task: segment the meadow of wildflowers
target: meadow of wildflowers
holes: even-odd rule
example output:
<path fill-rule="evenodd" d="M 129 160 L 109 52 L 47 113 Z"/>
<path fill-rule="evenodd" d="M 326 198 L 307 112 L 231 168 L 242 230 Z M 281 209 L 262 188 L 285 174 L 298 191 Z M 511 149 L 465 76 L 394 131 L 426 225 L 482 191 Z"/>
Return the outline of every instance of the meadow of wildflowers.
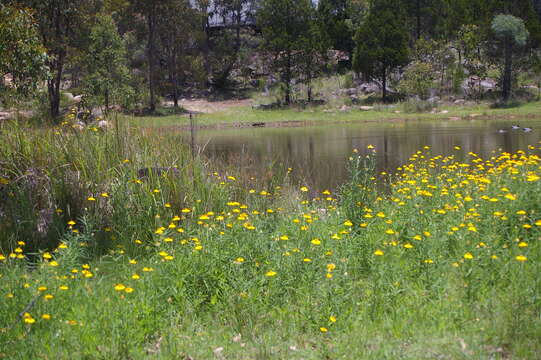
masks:
<path fill-rule="evenodd" d="M 374 174 L 373 148 L 353 150 L 349 162 L 351 180 L 339 190 L 314 192 L 308 184 L 265 182 L 242 178 L 242 174 L 212 172 L 200 159 L 193 160 L 174 134 L 160 138 L 126 129 L 104 132 L 97 129 L 75 130 L 66 125 L 54 130 L 30 130 L 12 124 L 0 130 L 4 146 L 0 151 L 0 248 L 0 358 L 19 359 L 141 359 L 152 358 L 175 359 L 324 359 L 535 359 L 541 352 L 541 169 L 540 145 L 534 144 L 513 154 L 502 152 L 485 159 L 452 147 L 447 154 L 433 154 L 428 146 L 420 150 L 391 174 Z M 138 169 L 159 166 L 177 169 L 173 172 L 139 178 Z M 52 206 L 53 211 L 45 222 L 43 213 Z"/>

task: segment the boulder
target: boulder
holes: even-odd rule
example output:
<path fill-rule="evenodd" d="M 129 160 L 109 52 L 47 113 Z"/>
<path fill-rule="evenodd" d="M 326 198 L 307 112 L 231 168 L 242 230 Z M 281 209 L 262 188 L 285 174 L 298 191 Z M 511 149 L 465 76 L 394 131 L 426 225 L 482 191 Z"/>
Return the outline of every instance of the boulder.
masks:
<path fill-rule="evenodd" d="M 359 84 L 358 91 L 359 91 L 364 94 L 367 94 L 377 92 L 379 91 L 379 85 L 375 83 L 371 82 L 369 83 L 364 83 L 360 85 Z"/>
<path fill-rule="evenodd" d="M 8 112 L 0 112 L 0 121 L 7 120 L 11 118 L 11 114 Z"/>
<path fill-rule="evenodd" d="M 110 125 L 108 121 L 104 120 L 101 120 L 97 122 L 97 127 L 101 129 L 105 129 L 109 128 Z"/>
<path fill-rule="evenodd" d="M 372 106 L 360 106 L 359 110 L 360 109 L 362 111 L 370 111 L 374 109 L 374 107 Z"/>

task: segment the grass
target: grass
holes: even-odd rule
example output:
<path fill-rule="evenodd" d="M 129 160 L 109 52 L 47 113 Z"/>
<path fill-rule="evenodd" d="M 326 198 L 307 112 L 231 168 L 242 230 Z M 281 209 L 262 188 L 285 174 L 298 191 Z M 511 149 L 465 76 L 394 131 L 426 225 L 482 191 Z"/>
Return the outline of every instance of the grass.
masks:
<path fill-rule="evenodd" d="M 345 122 L 379 122 L 394 119 L 425 119 L 429 120 L 446 119 L 453 117 L 467 117 L 472 115 L 489 117 L 510 116 L 522 117 L 534 114 L 538 114 L 541 109 L 541 102 L 531 102 L 512 108 L 491 108 L 490 104 L 481 103 L 474 106 L 460 106 L 456 105 L 442 106 L 438 109 L 438 113 L 405 113 L 402 108 L 406 105 L 399 105 L 395 107 L 385 106 L 379 106 L 369 111 L 354 110 L 343 112 L 336 110 L 328 110 L 323 107 L 310 108 L 306 110 L 298 109 L 288 109 L 267 111 L 263 110 L 256 110 L 244 107 L 240 107 L 217 113 L 195 115 L 197 126 L 221 127 L 234 126 L 239 124 L 300 122 L 304 123 Z M 132 126 L 149 128 L 156 127 L 178 126 L 185 127 L 190 125 L 188 117 L 184 115 L 172 115 L 168 116 L 125 117 Z M 447 113 L 440 112 L 447 109 Z"/>
<path fill-rule="evenodd" d="M 14 359 L 82 358 L 125 359 L 229 359 L 466 359 L 534 359 L 541 351 L 541 279 L 540 148 L 536 145 L 515 154 L 501 153 L 488 160 L 450 148 L 448 154 L 433 154 L 429 148 L 421 149 L 394 174 L 384 179 L 373 174 L 373 148 L 354 150 L 350 158 L 351 179 L 336 195 L 325 192 L 311 197 L 309 187 L 290 185 L 287 172 L 282 173 L 279 184 L 242 178 L 242 174 L 214 173 L 199 160 L 193 160 L 174 134 L 158 138 L 124 126 L 121 120 L 114 131 L 74 130 L 67 124 L 55 129 L 27 129 L 14 123 L 2 128 L 1 183 L 2 205 L 0 275 L 0 357 Z M 47 243 L 36 242 L 41 203 L 31 196 L 44 193 L 46 188 L 56 213 L 54 235 Z M 152 166 L 175 166 L 182 171 L 138 180 L 138 169 Z M 387 191 L 374 191 L 380 181 L 387 181 Z M 42 174 L 36 182 L 29 173 Z M 462 162 L 455 160 L 463 155 L 468 159 Z"/>

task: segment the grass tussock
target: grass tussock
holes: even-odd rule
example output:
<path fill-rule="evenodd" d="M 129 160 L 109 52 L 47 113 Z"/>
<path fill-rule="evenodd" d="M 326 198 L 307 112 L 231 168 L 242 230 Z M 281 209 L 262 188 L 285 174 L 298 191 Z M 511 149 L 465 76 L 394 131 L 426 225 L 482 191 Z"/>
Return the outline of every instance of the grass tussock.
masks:
<path fill-rule="evenodd" d="M 267 181 L 267 186 L 244 183 L 238 175 L 208 172 L 180 146 L 175 136 L 161 139 L 149 138 L 126 129 L 113 132 L 75 131 L 71 129 L 29 130 L 13 124 L 2 130 L 1 137 L 9 146 L 2 148 L 2 235 L 2 239 L 0 305 L 0 355 L 9 358 L 76 358 L 141 359 L 148 358 L 331 359 L 535 358 L 540 351 L 541 309 L 539 269 L 541 261 L 540 148 L 532 146 L 515 154 L 502 153 L 485 160 L 470 152 L 465 162 L 458 162 L 459 147 L 444 155 L 432 154 L 429 148 L 421 149 L 389 179 L 387 190 L 377 191 L 380 180 L 373 173 L 373 149 L 355 150 L 350 157 L 351 180 L 336 195 L 326 191 L 313 197 L 306 185 L 294 190 Z M 36 225 L 39 212 L 38 208 L 53 205 L 57 243 L 51 240 L 48 248 L 33 243 Z M 137 169 L 153 166 L 180 168 L 180 176 L 159 176 L 137 181 Z M 38 176 L 35 183 L 22 181 L 32 168 Z M 25 209 L 15 210 L 15 201 L 28 198 Z M 100 243 L 98 255 L 88 251 Z"/>

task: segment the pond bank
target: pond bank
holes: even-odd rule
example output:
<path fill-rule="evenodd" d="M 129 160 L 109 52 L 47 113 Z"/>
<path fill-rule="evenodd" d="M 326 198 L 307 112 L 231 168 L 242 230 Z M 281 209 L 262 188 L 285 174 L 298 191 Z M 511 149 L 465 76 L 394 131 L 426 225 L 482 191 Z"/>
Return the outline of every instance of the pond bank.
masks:
<path fill-rule="evenodd" d="M 200 130 L 209 129 L 243 128 L 254 127 L 299 127 L 323 124 L 371 122 L 380 122 L 384 121 L 397 122 L 415 119 L 440 120 L 457 120 L 473 118 L 486 119 L 513 119 L 513 117 L 528 118 L 537 117 L 541 112 L 541 102 L 531 102 L 515 108 L 497 109 L 490 108 L 489 104 L 480 104 L 476 106 L 453 106 L 443 107 L 436 113 L 404 113 L 396 108 L 385 108 L 367 111 L 358 110 L 344 111 L 332 111 L 321 108 L 317 108 L 301 110 L 297 109 L 287 109 L 266 111 L 262 110 L 255 110 L 247 106 L 231 107 L 220 112 L 193 115 L 195 128 Z M 149 128 L 173 127 L 182 130 L 190 129 L 190 120 L 189 115 L 153 116 L 135 117 L 121 116 L 131 124 L 138 127 Z"/>

